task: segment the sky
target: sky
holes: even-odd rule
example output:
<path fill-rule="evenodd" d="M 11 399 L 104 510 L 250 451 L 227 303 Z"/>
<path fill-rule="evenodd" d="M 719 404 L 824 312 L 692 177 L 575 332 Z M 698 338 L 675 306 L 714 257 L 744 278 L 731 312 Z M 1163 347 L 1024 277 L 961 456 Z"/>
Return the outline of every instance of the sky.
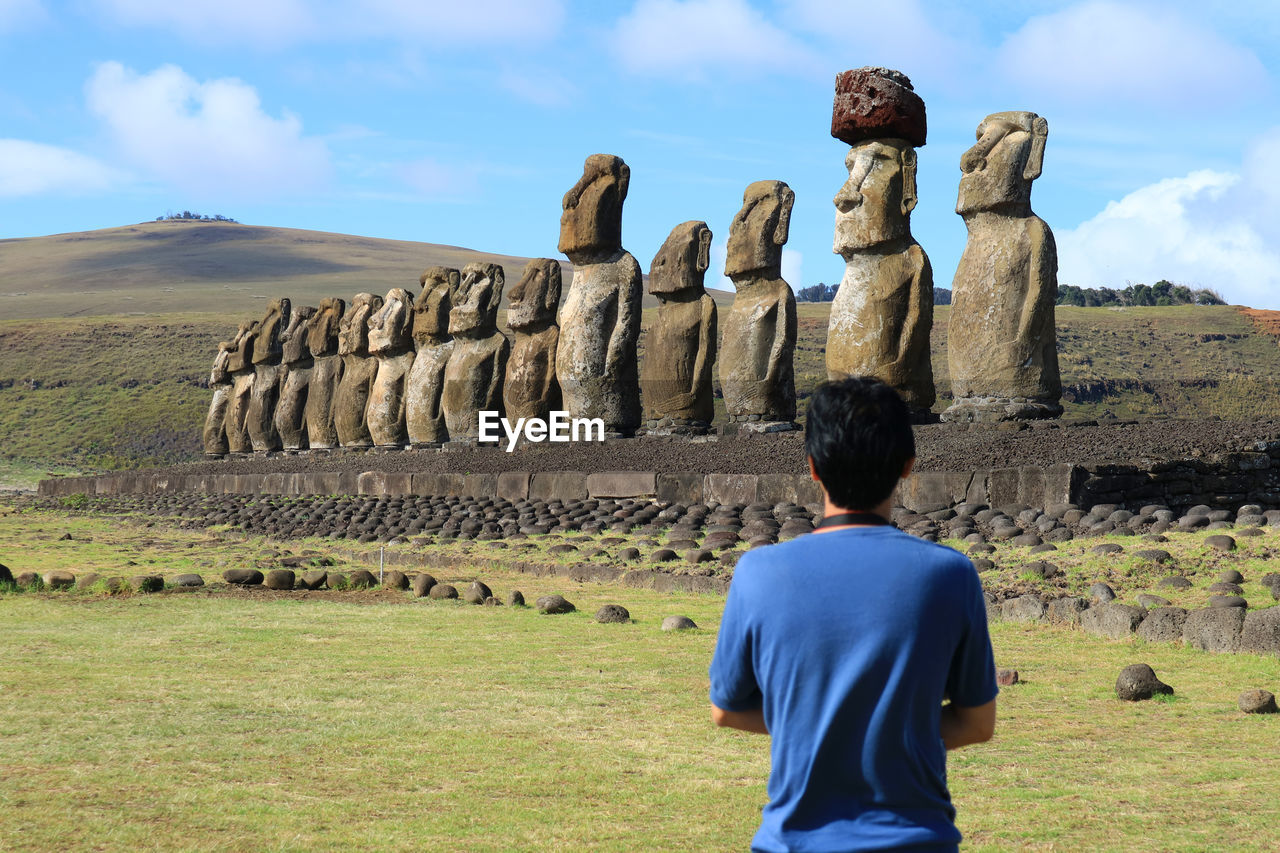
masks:
<path fill-rule="evenodd" d="M 928 142 L 921 148 L 913 232 L 932 260 L 936 286 L 949 286 L 967 235 L 955 208 L 960 159 L 985 114 L 1008 110 L 1033 110 L 1050 123 L 1042 177 L 1035 182 L 1032 206 L 1056 234 L 1062 284 L 1117 287 L 1162 279 L 1216 290 L 1232 303 L 1280 309 L 1280 3 L 1117 0 L 620 0 L 417 0 L 0 0 L 0 239 L 116 227 L 187 209 L 251 223 L 455 245 L 496 253 L 555 258 L 561 200 L 593 152 L 620 155 L 632 169 L 623 230 L 624 245 L 646 268 L 671 229 L 685 220 L 705 219 L 715 234 L 708 286 L 732 287 L 721 275 L 728 227 L 749 182 L 785 180 L 797 194 L 783 273 L 794 288 L 840 280 L 844 262 L 832 252 L 835 194 L 845 180 L 845 145 L 829 136 L 835 74 L 846 69 L 878 64 L 906 73 L 928 108 Z"/>

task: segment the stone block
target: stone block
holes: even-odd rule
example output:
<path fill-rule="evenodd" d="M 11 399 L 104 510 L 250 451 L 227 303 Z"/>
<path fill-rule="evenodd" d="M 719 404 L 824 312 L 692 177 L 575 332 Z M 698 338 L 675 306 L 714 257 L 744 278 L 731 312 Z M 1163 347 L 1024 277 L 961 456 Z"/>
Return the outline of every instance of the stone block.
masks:
<path fill-rule="evenodd" d="M 983 502 L 993 507 L 1007 506 L 1019 503 L 1020 471 L 1016 468 L 991 469 L 987 479 L 986 498 Z"/>
<path fill-rule="evenodd" d="M 464 474 L 463 479 L 462 495 L 477 498 L 491 498 L 496 495 L 498 474 L 494 473 L 478 474 Z"/>
<path fill-rule="evenodd" d="M 497 495 L 501 500 L 516 501 L 527 499 L 529 495 L 529 491 L 531 475 L 529 472 L 521 472 L 510 471 L 498 473 L 497 481 Z"/>
<path fill-rule="evenodd" d="M 627 498 L 654 497 L 657 493 L 655 472 L 616 471 L 612 472 L 598 472 L 587 475 L 586 484 L 588 495 L 592 498 Z"/>
<path fill-rule="evenodd" d="M 708 474 L 704 479 L 704 500 L 708 503 L 731 504 L 749 504 L 756 501 L 759 475 L 749 474 Z"/>
<path fill-rule="evenodd" d="M 1190 611 L 1184 624 L 1183 639 L 1187 645 L 1206 651 L 1221 653 L 1234 653 L 1240 649 L 1240 639 L 1246 613 L 1243 607 L 1230 607 L 1228 608 L 1210 608 Z"/>
<path fill-rule="evenodd" d="M 559 499 L 563 501 L 574 500 L 583 500 L 588 497 L 587 476 L 584 472 L 568 471 L 538 472 L 533 475 L 530 482 L 529 497 L 534 500 L 544 500 Z"/>
<path fill-rule="evenodd" d="M 803 506 L 823 502 L 821 486 L 808 475 L 797 475 L 774 473 L 759 475 L 757 485 L 756 500 L 773 504 L 788 502 Z"/>
<path fill-rule="evenodd" d="M 287 493 L 285 489 L 285 479 L 286 475 L 283 473 L 272 473 L 263 475 L 262 490 L 262 494 L 273 495 L 283 495 Z"/>
<path fill-rule="evenodd" d="M 414 495 L 437 497 L 458 496 L 463 495 L 464 479 L 461 473 L 414 473 L 411 482 Z"/>
<path fill-rule="evenodd" d="M 1037 466 L 1019 466 L 1018 471 L 1018 496 L 1017 503 L 1032 507 L 1044 508 L 1049 502 L 1046 498 L 1046 478 L 1044 469 Z"/>
<path fill-rule="evenodd" d="M 315 495 L 339 495 L 339 473 L 306 473 L 301 475 L 300 494 Z"/>
<path fill-rule="evenodd" d="M 704 502 L 704 478 L 701 474 L 687 473 L 658 473 L 656 477 L 656 489 L 658 500 L 670 503 L 678 503 L 688 505 Z"/>

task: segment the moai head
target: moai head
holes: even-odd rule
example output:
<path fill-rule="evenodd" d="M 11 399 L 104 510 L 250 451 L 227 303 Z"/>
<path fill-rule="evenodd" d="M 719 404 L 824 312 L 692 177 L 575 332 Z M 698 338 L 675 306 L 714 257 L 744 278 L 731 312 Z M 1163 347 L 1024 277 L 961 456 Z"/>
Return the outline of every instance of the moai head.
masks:
<path fill-rule="evenodd" d="M 259 321 L 245 321 L 240 324 L 236 335 L 232 342 L 232 348 L 228 359 L 227 370 L 234 372 L 243 371 L 252 367 L 253 345 Z"/>
<path fill-rule="evenodd" d="M 324 298 L 319 304 L 307 327 L 307 336 L 308 348 L 314 357 L 334 355 L 338 349 L 338 337 L 341 323 L 345 310 L 345 301 L 339 298 Z"/>
<path fill-rule="evenodd" d="M 287 297 L 271 301 L 268 305 L 267 311 L 260 323 L 254 340 L 252 363 L 257 364 L 278 363 L 282 355 L 281 335 L 290 322 L 291 302 Z"/>
<path fill-rule="evenodd" d="M 908 141 L 897 139 L 878 139 L 859 143 L 851 147 L 844 161 L 850 175 L 835 197 L 836 217 L 834 251 L 843 254 L 867 248 L 910 235 L 910 213 L 916 205 L 916 152 Z"/>
<path fill-rule="evenodd" d="M 407 290 L 400 288 L 393 288 L 388 293 L 379 310 L 371 316 L 368 322 L 368 343 L 370 352 L 376 354 L 393 354 L 412 349 L 411 327 L 412 323 L 413 297 Z"/>
<path fill-rule="evenodd" d="M 1048 129 L 1046 120 L 1032 112 L 1015 111 L 990 114 L 977 128 L 977 143 L 961 156 L 962 175 L 956 211 L 961 214 L 1002 209 L 1024 214 L 1029 211 L 1032 182 L 1041 174 Z"/>
<path fill-rule="evenodd" d="M 586 158 L 583 176 L 564 196 L 558 250 L 568 256 L 576 264 L 588 263 L 604 258 L 621 250 L 621 226 L 623 206 L 628 190 L 630 169 L 622 159 L 613 155 L 595 154 Z"/>
<path fill-rule="evenodd" d="M 731 278 L 755 274 L 768 278 L 778 278 L 781 274 L 782 248 L 789 236 L 789 223 L 794 200 L 794 193 L 785 182 L 765 180 L 750 184 L 744 193 L 743 205 L 732 221 L 728 241 L 725 274 Z"/>
<path fill-rule="evenodd" d="M 450 312 L 452 308 L 452 300 L 460 285 L 460 274 L 459 269 L 435 266 L 427 269 L 419 278 L 423 289 L 413 306 L 412 335 L 415 342 L 419 345 L 438 343 L 448 336 Z"/>
<path fill-rule="evenodd" d="M 210 385 L 225 385 L 231 382 L 228 366 L 232 353 L 237 345 L 231 341 L 221 341 L 218 346 L 218 350 L 213 363 L 210 378 Z"/>
<path fill-rule="evenodd" d="M 540 258 L 528 262 L 518 283 L 509 294 L 507 324 L 512 329 L 531 329 L 554 322 L 561 295 L 562 275 L 560 263 L 554 259 Z"/>
<path fill-rule="evenodd" d="M 368 329 L 369 318 L 382 307 L 382 297 L 369 293 L 358 293 L 340 322 L 338 350 L 339 354 L 362 356 L 368 355 L 369 338 Z"/>
<path fill-rule="evenodd" d="M 289 324 L 282 335 L 282 360 L 286 363 L 296 363 L 311 357 L 311 352 L 308 341 L 309 329 L 309 324 L 317 309 L 311 306 L 303 306 L 291 312 Z"/>
<path fill-rule="evenodd" d="M 660 297 L 684 291 L 702 292 L 705 273 L 709 266 L 712 232 L 704 221 L 689 221 L 675 226 L 653 260 L 649 271 L 648 292 Z"/>
<path fill-rule="evenodd" d="M 461 280 L 450 315 L 449 334 L 477 338 L 487 336 L 497 331 L 496 318 L 504 284 L 504 271 L 502 265 L 474 262 L 464 266 Z"/>

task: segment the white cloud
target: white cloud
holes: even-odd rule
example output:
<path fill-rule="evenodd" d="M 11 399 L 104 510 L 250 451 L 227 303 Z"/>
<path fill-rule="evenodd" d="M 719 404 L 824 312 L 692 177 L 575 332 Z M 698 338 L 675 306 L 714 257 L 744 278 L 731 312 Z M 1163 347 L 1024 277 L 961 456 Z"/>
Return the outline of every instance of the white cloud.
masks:
<path fill-rule="evenodd" d="M 1244 100 L 1266 86 L 1266 71 L 1255 54 L 1222 38 L 1199 22 L 1193 22 L 1162 6 L 1099 0 L 1089 0 L 1054 13 L 1033 17 L 999 47 L 996 63 L 1006 77 L 1028 93 L 1094 105 L 1174 105 L 1189 108 L 1210 105 L 1215 109 L 1225 102 Z"/>
<path fill-rule="evenodd" d="M 95 159 L 71 150 L 46 144 L 14 139 L 0 139 L 0 197 L 15 197 L 51 194 L 83 195 L 108 189 L 124 178 L 122 174 Z"/>
<path fill-rule="evenodd" d="M 99 66 L 87 85 L 89 111 L 104 121 L 121 154 L 143 172 L 180 189 L 215 198 L 265 197 L 316 188 L 325 182 L 329 174 L 329 153 L 323 142 L 303 135 L 301 120 L 287 113 L 277 119 L 264 112 L 255 88 L 231 77 L 200 83 L 175 66 L 167 65 L 142 75 L 111 61 Z"/>
<path fill-rule="evenodd" d="M 461 199 L 479 192 L 476 167 L 468 165 L 446 164 L 432 158 L 424 158 L 402 166 L 399 171 L 401 179 L 415 192 L 436 200 Z"/>
<path fill-rule="evenodd" d="M 1280 308 L 1280 178 L 1280 131 L 1273 131 L 1252 145 L 1239 173 L 1200 170 L 1182 177 L 1166 179 L 1132 192 L 1076 228 L 1057 233 L 1061 282 L 1082 286 L 1123 287 L 1126 281 L 1152 283 L 1161 279 L 1218 290 L 1229 302 L 1269 308 Z"/>
<path fill-rule="evenodd" d="M 0 0 L 0 33 L 12 32 L 43 21 L 46 17 L 46 13 L 39 0 Z"/>
<path fill-rule="evenodd" d="M 559 31 L 565 15 L 562 0 L 392 0 L 218 0 L 214 2 L 175 2 L 171 0 L 92 0 L 104 16 L 119 24 L 171 30 L 186 39 L 206 43 L 255 43 L 269 48 L 307 42 L 351 41 L 367 39 L 403 41 L 430 38 L 435 49 L 446 48 L 451 40 L 481 38 L 487 41 L 517 41 L 547 37 Z"/>
<path fill-rule="evenodd" d="M 638 0 L 634 8 L 617 22 L 613 35 L 614 48 L 622 65 L 631 72 L 679 80 L 702 79 L 712 71 L 733 73 L 742 76 L 757 76 L 780 72 L 812 73 L 819 65 L 810 51 L 792 35 L 770 22 L 745 0 Z"/>

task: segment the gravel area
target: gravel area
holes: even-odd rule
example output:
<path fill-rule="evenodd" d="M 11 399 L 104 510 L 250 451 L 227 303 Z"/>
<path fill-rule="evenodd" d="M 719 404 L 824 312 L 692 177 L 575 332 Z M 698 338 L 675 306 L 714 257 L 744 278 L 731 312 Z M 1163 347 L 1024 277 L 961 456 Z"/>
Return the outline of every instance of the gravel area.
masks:
<path fill-rule="evenodd" d="M 780 435 L 729 437 L 698 443 L 681 438 L 632 438 L 597 444 L 532 444 L 509 452 L 493 447 L 458 450 L 346 451 L 197 462 L 166 469 L 181 474 L 229 474 L 366 471 L 445 473 L 488 473 L 506 471 L 599 471 L 622 470 L 709 473 L 804 473 L 806 469 L 801 432 Z M 1193 459 L 1215 453 L 1255 449 L 1256 443 L 1280 439 L 1280 419 L 1245 422 L 1231 421 L 1158 419 L 1148 421 L 1040 422 L 1021 429 L 941 424 L 917 426 L 917 470 L 932 471 L 1075 463 L 1123 463 L 1141 459 Z"/>

